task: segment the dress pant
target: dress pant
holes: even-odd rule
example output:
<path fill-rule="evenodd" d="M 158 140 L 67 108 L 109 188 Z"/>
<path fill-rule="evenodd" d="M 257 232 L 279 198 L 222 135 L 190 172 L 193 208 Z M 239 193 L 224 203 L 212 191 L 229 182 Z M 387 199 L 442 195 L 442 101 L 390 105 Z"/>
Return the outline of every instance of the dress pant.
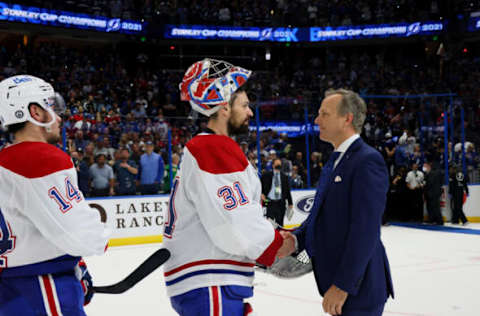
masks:
<path fill-rule="evenodd" d="M 459 219 L 462 223 L 466 223 L 468 221 L 463 211 L 463 196 L 453 196 L 452 201 L 453 201 L 452 214 L 452 218 L 451 222 L 454 223 L 459 223 Z"/>
<path fill-rule="evenodd" d="M 438 225 L 443 225 L 443 220 L 440 209 L 440 197 L 438 196 L 430 196 L 426 195 L 426 205 L 429 218 L 429 222 L 434 223 Z"/>
<path fill-rule="evenodd" d="M 367 310 L 343 310 L 341 316 L 381 316 L 383 312 L 384 308 L 384 304 L 381 305 L 375 308 Z"/>
<path fill-rule="evenodd" d="M 266 216 L 269 218 L 273 219 L 279 226 L 283 226 L 284 217 L 286 212 L 285 201 L 283 200 L 271 200 L 268 202 Z"/>

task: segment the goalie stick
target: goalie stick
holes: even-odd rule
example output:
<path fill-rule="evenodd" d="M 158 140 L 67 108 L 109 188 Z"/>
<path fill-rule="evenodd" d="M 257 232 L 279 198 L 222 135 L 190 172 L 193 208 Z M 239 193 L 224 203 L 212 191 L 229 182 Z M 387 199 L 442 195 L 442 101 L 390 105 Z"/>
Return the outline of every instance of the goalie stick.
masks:
<path fill-rule="evenodd" d="M 125 292 L 131 288 L 151 273 L 168 260 L 170 256 L 170 253 L 167 249 L 163 248 L 158 250 L 149 257 L 124 279 L 117 283 L 111 285 L 105 286 L 93 286 L 92 288 L 95 293 L 115 294 L 119 294 Z"/>

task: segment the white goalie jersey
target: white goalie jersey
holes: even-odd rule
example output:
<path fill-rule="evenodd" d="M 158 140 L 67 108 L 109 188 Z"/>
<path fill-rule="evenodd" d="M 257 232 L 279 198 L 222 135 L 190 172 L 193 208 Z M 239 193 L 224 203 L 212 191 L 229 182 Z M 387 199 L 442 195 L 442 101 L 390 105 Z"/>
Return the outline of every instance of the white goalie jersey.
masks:
<path fill-rule="evenodd" d="M 0 154 L 0 277 L 11 277 L 51 273 L 69 270 L 75 266 L 80 257 L 104 253 L 108 241 L 109 231 L 101 221 L 99 212 L 89 207 L 82 194 L 77 187 L 77 174 L 71 159 L 67 154 L 54 146 L 39 142 L 23 142 L 3 149 Z"/>
<path fill-rule="evenodd" d="M 254 273 L 253 268 L 256 261 L 267 266 L 272 265 L 276 254 L 282 243 L 282 237 L 264 217 L 260 203 L 261 185 L 256 169 L 250 164 L 236 142 L 227 136 L 207 134 L 199 134 L 186 145 L 182 162 L 171 192 L 168 218 L 165 222 L 164 239 L 165 246 L 173 254 L 164 267 L 168 296 L 175 296 L 197 288 L 219 285 L 231 285 L 252 286 Z"/>

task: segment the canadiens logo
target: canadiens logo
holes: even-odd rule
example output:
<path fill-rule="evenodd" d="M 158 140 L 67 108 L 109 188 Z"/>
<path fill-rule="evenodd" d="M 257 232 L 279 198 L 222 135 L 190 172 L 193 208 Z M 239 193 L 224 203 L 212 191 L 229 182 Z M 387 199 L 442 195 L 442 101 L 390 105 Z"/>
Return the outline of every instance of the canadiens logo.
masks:
<path fill-rule="evenodd" d="M 300 211 L 304 213 L 309 214 L 313 206 L 314 202 L 314 195 L 308 195 L 310 196 L 305 196 L 296 202 L 296 208 Z"/>

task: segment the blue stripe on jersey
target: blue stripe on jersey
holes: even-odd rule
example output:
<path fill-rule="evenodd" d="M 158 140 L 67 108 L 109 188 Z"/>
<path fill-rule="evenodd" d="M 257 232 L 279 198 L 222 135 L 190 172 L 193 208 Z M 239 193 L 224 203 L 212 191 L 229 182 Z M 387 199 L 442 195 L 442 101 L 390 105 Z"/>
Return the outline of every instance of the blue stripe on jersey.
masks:
<path fill-rule="evenodd" d="M 80 259 L 80 257 L 74 257 L 69 255 L 65 255 L 50 260 L 37 263 L 3 269 L 0 269 L 0 278 L 19 277 L 41 275 L 56 273 L 61 272 L 65 272 L 71 270 L 76 266 Z"/>
<path fill-rule="evenodd" d="M 188 273 L 177 278 L 169 281 L 166 281 L 166 285 L 169 286 L 177 283 L 191 277 L 204 274 L 234 274 L 241 275 L 249 277 L 253 277 L 254 273 L 253 271 L 249 272 L 245 272 L 233 270 L 223 269 L 209 269 L 207 270 L 201 270 Z"/>

